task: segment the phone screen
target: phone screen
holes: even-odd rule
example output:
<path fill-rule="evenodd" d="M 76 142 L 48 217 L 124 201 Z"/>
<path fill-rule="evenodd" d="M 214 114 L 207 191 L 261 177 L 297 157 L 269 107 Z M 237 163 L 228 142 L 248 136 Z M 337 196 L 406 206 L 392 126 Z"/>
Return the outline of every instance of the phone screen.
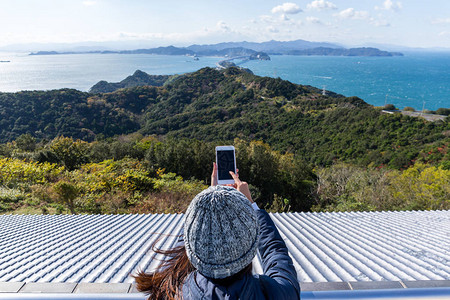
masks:
<path fill-rule="evenodd" d="M 230 171 L 235 172 L 235 166 L 234 151 L 232 150 L 218 150 L 217 153 L 218 176 L 219 181 L 220 180 L 231 180 L 233 179 L 229 172 Z"/>

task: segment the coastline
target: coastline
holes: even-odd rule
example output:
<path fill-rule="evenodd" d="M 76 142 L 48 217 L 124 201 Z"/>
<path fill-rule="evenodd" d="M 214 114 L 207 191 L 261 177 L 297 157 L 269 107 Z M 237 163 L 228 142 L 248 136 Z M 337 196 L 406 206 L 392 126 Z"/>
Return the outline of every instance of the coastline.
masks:
<path fill-rule="evenodd" d="M 270 61 L 247 61 L 240 66 L 251 70 L 255 75 L 279 78 L 298 84 L 309 85 L 348 96 L 358 96 L 374 106 L 382 106 L 385 102 L 386 94 L 388 94 L 388 102 L 400 108 L 410 106 L 418 110 L 423 108 L 423 102 L 426 102 L 425 109 L 433 110 L 447 106 L 450 88 L 444 79 L 450 77 L 450 56 L 436 53 L 409 55 L 402 57 L 345 57 L 323 56 L 299 56 L 273 55 Z M 99 81 L 119 82 L 139 69 L 153 75 L 169 75 L 189 73 L 204 67 L 216 67 L 218 62 L 225 57 L 200 57 L 198 61 L 186 56 L 176 56 L 133 54 L 126 55 L 104 54 L 29 56 L 23 53 L 9 54 L 2 55 L 2 59 L 12 61 L 1 65 L 0 74 L 4 80 L 0 83 L 0 92 L 15 92 L 23 90 L 45 90 L 67 88 L 72 88 L 82 91 L 86 91 Z M 425 70 L 418 73 L 418 69 Z"/>

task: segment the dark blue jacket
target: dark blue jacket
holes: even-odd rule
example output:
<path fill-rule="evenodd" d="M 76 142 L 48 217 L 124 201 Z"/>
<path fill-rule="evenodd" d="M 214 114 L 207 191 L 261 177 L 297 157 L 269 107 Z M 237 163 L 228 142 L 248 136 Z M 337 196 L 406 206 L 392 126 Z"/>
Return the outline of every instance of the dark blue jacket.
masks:
<path fill-rule="evenodd" d="M 246 274 L 239 280 L 227 286 L 216 285 L 208 278 L 197 272 L 193 272 L 189 274 L 183 286 L 183 300 L 189 300 L 206 299 L 210 300 L 247 299 L 275 299 L 279 300 L 290 299 L 300 299 L 300 287 L 297 279 L 297 275 L 286 246 L 268 213 L 263 210 L 258 210 L 257 213 L 260 225 L 259 251 L 262 259 L 264 275 L 256 275 Z"/>

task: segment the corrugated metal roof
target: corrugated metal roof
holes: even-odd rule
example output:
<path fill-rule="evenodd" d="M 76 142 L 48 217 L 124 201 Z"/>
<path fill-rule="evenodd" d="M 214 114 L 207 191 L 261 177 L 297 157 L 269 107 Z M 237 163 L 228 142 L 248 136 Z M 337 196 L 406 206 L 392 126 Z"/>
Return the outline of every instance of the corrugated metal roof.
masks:
<path fill-rule="evenodd" d="M 298 273 L 299 282 L 399 281 L 430 280 L 450 280 L 450 211 L 410 211 L 406 212 L 358 212 L 336 213 L 286 213 L 270 214 L 286 242 Z M 182 229 L 183 215 L 154 214 L 150 215 L 0 215 L 0 282 L 94 282 L 105 283 L 134 282 L 130 274 L 139 268 L 149 271 L 155 268 L 159 261 L 150 247 L 156 239 L 162 238 L 157 245 L 168 249 L 176 244 Z M 257 256 L 254 262 L 255 271 L 260 272 L 261 267 Z"/>
<path fill-rule="evenodd" d="M 365 212 L 273 214 L 272 217 L 284 237 L 298 273 L 299 281 L 305 282 L 362 281 L 435 280 L 450 279 L 450 211 L 411 211 L 409 212 Z"/>

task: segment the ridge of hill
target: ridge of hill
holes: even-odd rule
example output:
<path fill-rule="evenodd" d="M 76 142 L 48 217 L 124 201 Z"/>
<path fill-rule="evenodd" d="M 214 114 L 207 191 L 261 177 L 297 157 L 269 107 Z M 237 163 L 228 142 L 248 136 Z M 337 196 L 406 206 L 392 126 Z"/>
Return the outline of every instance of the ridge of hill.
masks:
<path fill-rule="evenodd" d="M 125 88 L 129 88 L 139 86 L 146 86 L 144 85 L 153 86 L 161 86 L 172 76 L 166 75 L 150 75 L 140 70 L 136 70 L 133 74 L 129 76 L 120 82 L 112 83 L 105 81 L 104 80 L 100 81 L 90 88 L 89 92 L 94 93 L 107 93 L 115 91 L 119 89 Z"/>
<path fill-rule="evenodd" d="M 388 164 L 393 167 L 400 168 L 411 163 L 427 145 L 450 140 L 450 125 L 448 119 L 432 123 L 419 119 L 401 115 L 387 115 L 357 97 L 347 97 L 328 91 L 326 95 L 322 95 L 322 90 L 309 86 L 295 84 L 279 78 L 260 77 L 236 68 L 221 70 L 204 68 L 195 72 L 174 77 L 163 86 L 140 86 L 122 89 L 111 93 L 88 93 L 70 89 L 46 91 L 25 91 L 14 93 L 0 93 L 0 142 L 12 141 L 23 134 L 30 134 L 39 139 L 50 139 L 62 135 L 91 141 L 100 136 L 108 137 L 136 132 L 146 135 L 195 139 L 206 141 L 232 141 L 236 137 L 246 140 L 262 140 L 270 144 L 274 149 L 294 153 L 315 164 L 327 165 L 336 160 L 354 161 L 363 164 Z"/>

